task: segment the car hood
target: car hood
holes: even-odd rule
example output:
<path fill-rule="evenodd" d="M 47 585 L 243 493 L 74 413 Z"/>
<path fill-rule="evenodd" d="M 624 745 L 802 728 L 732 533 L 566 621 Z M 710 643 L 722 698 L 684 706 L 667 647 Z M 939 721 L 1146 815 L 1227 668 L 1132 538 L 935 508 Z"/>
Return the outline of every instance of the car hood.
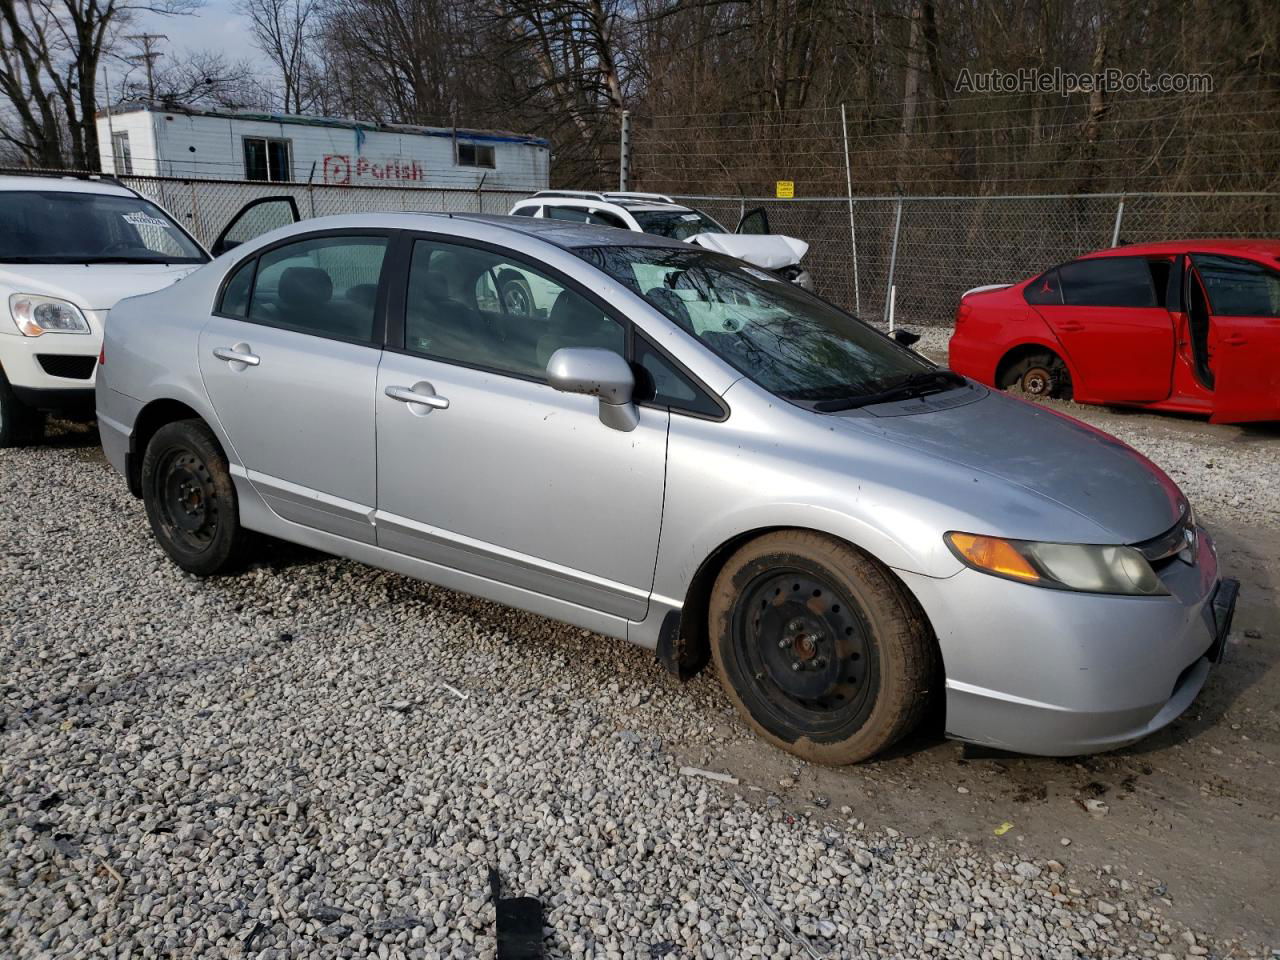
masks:
<path fill-rule="evenodd" d="M 65 299 L 87 310 L 110 310 L 120 299 L 149 293 L 165 287 L 198 268 L 200 264 L 0 264 L 0 287 L 9 287 L 13 292 L 43 295 Z"/>
<path fill-rule="evenodd" d="M 796 238 L 776 235 L 703 233 L 688 238 L 688 242 L 734 257 L 761 268 L 772 270 L 798 264 L 806 254 L 809 247 L 807 243 Z"/>
<path fill-rule="evenodd" d="M 851 429 L 870 432 L 919 452 L 1015 485 L 1072 511 L 1111 533 L 1116 543 L 1137 543 L 1161 534 L 1177 523 L 1189 508 L 1184 495 L 1159 467 L 1120 440 L 1077 420 L 1038 405 L 992 392 L 978 401 L 920 414 L 888 417 L 841 417 Z"/>

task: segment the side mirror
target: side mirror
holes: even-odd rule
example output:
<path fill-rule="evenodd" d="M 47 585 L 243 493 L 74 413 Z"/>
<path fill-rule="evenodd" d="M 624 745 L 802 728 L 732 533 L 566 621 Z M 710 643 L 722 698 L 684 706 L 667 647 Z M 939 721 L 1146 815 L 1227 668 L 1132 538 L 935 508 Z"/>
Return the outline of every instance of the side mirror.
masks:
<path fill-rule="evenodd" d="M 546 373 L 549 385 L 562 392 L 596 396 L 599 400 L 599 419 L 606 426 L 625 432 L 635 429 L 639 420 L 638 410 L 632 400 L 635 387 L 635 379 L 629 363 L 620 355 L 610 350 L 599 348 L 569 347 L 556 350 L 548 361 Z"/>
<path fill-rule="evenodd" d="M 904 346 L 910 348 L 921 339 L 921 335 L 906 330 L 901 328 L 897 328 L 892 335 L 895 341 Z"/>

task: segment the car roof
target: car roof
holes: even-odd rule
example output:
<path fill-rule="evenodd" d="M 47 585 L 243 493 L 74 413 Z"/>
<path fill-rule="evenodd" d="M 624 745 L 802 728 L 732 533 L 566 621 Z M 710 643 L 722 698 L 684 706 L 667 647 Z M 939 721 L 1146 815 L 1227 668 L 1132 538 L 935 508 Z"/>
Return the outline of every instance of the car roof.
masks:
<path fill-rule="evenodd" d="M 615 207 L 631 212 L 659 212 L 688 213 L 693 209 L 681 204 L 629 199 L 606 198 L 604 201 L 585 197 L 565 196 L 533 196 L 517 202 L 516 206 L 539 205 L 597 209 Z"/>
<path fill-rule="evenodd" d="M 95 178 L 46 176 L 42 175 L 0 175 L 0 191 L 34 191 L 105 194 L 119 196 L 136 197 L 133 192 L 119 184 L 106 180 Z"/>
<path fill-rule="evenodd" d="M 443 216 L 501 227 L 546 241 L 566 249 L 600 246 L 636 246 L 690 249 L 687 243 L 666 237 L 622 229 L 568 221 L 514 216 L 454 213 Z M 438 215 L 407 214 L 405 216 L 442 216 Z"/>
<path fill-rule="evenodd" d="M 1280 240 L 1261 238 L 1203 238 L 1197 239 L 1165 241 L 1124 245 L 1093 252 L 1078 259 L 1088 259 L 1112 256 L 1137 256 L 1171 254 L 1187 252 L 1252 254 L 1267 257 L 1280 257 Z"/>

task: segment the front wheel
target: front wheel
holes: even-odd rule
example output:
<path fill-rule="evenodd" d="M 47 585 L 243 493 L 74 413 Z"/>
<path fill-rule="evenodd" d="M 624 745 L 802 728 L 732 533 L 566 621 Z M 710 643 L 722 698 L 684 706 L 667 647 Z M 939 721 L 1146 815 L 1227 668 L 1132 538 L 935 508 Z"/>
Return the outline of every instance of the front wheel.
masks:
<path fill-rule="evenodd" d="M 204 577 L 227 570 L 237 560 L 246 536 L 239 524 L 236 494 L 225 456 L 212 431 L 198 419 L 172 422 L 158 429 L 147 445 L 142 466 L 143 499 L 152 531 L 167 554 L 184 570 Z"/>
<path fill-rule="evenodd" d="M 917 725 L 927 705 L 936 662 L 931 632 L 917 605 L 888 570 L 843 541 L 810 532 L 786 531 L 763 536 L 739 549 L 725 565 L 714 586 L 709 610 L 713 660 L 726 693 L 753 729 L 771 743 L 805 759 L 828 765 L 860 762 L 889 747 Z"/>

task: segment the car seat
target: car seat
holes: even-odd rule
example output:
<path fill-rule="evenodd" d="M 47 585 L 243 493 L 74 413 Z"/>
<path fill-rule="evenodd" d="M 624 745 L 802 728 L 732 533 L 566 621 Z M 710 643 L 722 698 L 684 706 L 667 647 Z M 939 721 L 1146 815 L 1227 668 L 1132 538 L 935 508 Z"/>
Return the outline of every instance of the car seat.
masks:
<path fill-rule="evenodd" d="M 536 358 L 538 372 L 543 372 L 552 354 L 561 347 L 599 347 L 624 353 L 622 329 L 584 299 L 572 291 L 564 290 L 557 297 L 549 314 L 546 331 L 537 341 Z"/>

